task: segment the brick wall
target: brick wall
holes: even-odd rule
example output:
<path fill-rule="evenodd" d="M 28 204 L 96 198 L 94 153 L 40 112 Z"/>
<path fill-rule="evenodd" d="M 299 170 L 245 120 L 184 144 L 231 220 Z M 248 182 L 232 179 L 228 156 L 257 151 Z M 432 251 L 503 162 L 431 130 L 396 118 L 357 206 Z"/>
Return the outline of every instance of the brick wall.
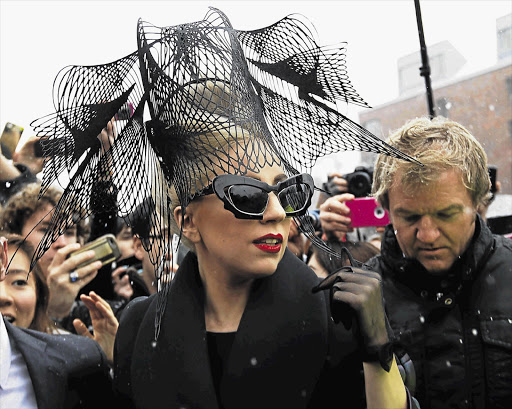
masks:
<path fill-rule="evenodd" d="M 511 90 L 507 88 L 507 78 L 512 78 L 512 65 L 508 65 L 490 69 L 484 73 L 476 74 L 472 77 L 463 79 L 458 82 L 437 88 L 434 83 L 433 91 L 434 103 L 443 99 L 444 111 L 449 118 L 462 124 L 477 138 L 487 152 L 489 164 L 498 166 L 498 179 L 502 185 L 502 193 L 512 194 L 512 101 Z M 406 99 L 402 99 L 359 113 L 359 121 L 364 127 L 370 120 L 378 120 L 380 124 L 381 134 L 376 133 L 378 137 L 386 138 L 392 130 L 399 128 L 408 120 L 416 117 L 428 115 L 427 101 L 425 93 Z"/>

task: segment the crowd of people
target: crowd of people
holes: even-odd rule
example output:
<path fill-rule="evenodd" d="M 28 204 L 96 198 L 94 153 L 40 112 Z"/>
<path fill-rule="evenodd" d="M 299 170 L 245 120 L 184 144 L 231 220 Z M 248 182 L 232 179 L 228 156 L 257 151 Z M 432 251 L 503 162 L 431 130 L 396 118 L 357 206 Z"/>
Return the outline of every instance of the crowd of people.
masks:
<path fill-rule="evenodd" d="M 399 157 L 380 151 L 372 172 L 371 194 L 389 215 L 389 225 L 371 227 L 361 236 L 352 225 L 350 202 L 356 198 L 345 176 L 335 171 L 329 176 L 331 191 L 322 190 L 318 204 L 310 206 L 315 187 L 311 176 L 298 173 L 263 135 L 268 129 L 248 126 L 247 121 L 225 127 L 235 110 L 226 100 L 244 100 L 236 93 L 253 92 L 221 80 L 195 84 L 189 104 L 208 113 L 207 119 L 188 121 L 186 134 L 195 138 L 192 148 L 183 142 L 171 145 L 180 154 L 168 159 L 164 142 L 148 138 L 165 178 L 159 182 L 164 188 L 147 188 L 146 197 L 124 215 L 117 200 L 122 189 L 110 168 L 96 181 L 87 202 L 91 214 L 84 218 L 75 207 L 61 205 L 67 192 L 53 186 L 44 189 L 38 176 L 44 164 L 33 157 L 34 139 L 29 139 L 12 162 L 0 154 L 0 408 L 189 408 L 509 408 L 512 404 L 512 239 L 492 233 L 482 217 L 491 197 L 486 155 L 480 143 L 463 125 L 445 118 L 414 118 L 390 135 L 385 144 L 405 156 Z M 116 260 L 104 264 L 93 250 L 72 254 L 106 233 L 114 236 L 120 253 Z M 114 118 L 98 134 L 99 158 L 107 157 L 119 141 Z M 60 210 L 72 220 L 64 230 L 52 231 L 52 220 Z M 48 236 L 52 239 L 43 254 L 36 253 Z M 247 71 L 234 63 L 229 68 L 238 75 Z M 169 136 L 154 124 L 153 134 Z M 181 174 L 166 173 L 170 167 Z"/>

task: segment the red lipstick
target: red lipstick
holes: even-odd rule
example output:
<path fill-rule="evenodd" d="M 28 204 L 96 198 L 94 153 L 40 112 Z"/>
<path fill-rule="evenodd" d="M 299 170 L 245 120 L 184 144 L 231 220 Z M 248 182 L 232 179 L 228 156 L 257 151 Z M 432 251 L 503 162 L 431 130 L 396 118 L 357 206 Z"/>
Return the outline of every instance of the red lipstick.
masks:
<path fill-rule="evenodd" d="M 282 234 L 268 234 L 253 241 L 254 245 L 261 250 L 268 253 L 277 253 L 281 250 L 283 239 Z"/>

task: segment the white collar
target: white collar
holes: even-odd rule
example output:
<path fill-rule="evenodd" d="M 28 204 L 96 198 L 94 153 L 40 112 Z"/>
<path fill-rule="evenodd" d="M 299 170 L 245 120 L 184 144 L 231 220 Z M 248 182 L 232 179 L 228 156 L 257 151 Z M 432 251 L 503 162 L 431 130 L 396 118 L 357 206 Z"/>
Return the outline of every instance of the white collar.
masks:
<path fill-rule="evenodd" d="M 0 312 L 0 369 L 1 367 L 0 376 L 0 388 L 4 388 L 7 384 L 11 363 L 11 348 L 9 339 L 9 335 L 6 328 L 3 318 L 2 314 Z"/>

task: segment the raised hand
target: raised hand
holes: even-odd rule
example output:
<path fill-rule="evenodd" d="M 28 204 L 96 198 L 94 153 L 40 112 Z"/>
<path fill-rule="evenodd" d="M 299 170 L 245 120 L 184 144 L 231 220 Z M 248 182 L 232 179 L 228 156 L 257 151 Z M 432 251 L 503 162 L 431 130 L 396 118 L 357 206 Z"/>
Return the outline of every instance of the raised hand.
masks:
<path fill-rule="evenodd" d="M 350 209 L 345 203 L 346 201 L 353 200 L 355 196 L 349 193 L 344 193 L 328 198 L 320 207 L 320 222 L 323 230 L 327 237 L 334 237 L 341 240 L 345 234 L 345 233 L 354 231 L 350 225 L 351 221 L 350 216 Z"/>
<path fill-rule="evenodd" d="M 110 306 L 102 297 L 91 291 L 89 295 L 81 294 L 80 299 L 84 302 L 90 313 L 94 334 L 91 333 L 80 319 L 75 319 L 73 322 L 77 334 L 88 337 L 95 340 L 100 346 L 104 352 L 110 364 L 113 364 L 114 343 L 119 323 Z"/>
<path fill-rule="evenodd" d="M 80 248 L 80 244 L 74 243 L 66 246 L 58 250 L 53 260 L 48 268 L 47 282 L 50 290 L 49 315 L 54 318 L 63 318 L 68 315 L 77 296 L 79 291 L 96 277 L 98 271 L 102 265 L 101 261 L 96 261 L 79 268 L 76 267 L 83 262 L 92 259 L 95 254 L 93 250 L 87 251 L 77 255 L 67 258 L 70 253 Z"/>
<path fill-rule="evenodd" d="M 130 282 L 130 278 L 129 274 L 121 275 L 128 270 L 129 266 L 120 266 L 115 269 L 112 273 L 112 282 L 114 286 L 114 292 L 121 297 L 128 299 L 132 298 L 133 293 L 133 289 Z"/>

